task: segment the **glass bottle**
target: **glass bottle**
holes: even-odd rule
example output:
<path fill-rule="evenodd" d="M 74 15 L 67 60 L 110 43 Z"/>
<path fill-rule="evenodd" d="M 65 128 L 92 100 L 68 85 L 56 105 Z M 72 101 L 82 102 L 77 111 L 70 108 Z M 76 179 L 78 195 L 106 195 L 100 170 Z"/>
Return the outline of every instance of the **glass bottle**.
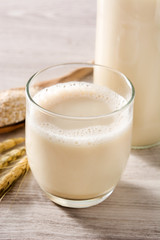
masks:
<path fill-rule="evenodd" d="M 134 112 L 133 135 L 132 145 L 141 148 L 152 146 L 160 142 L 160 0 L 97 0 L 97 17 L 96 40 L 95 63 L 117 69 L 125 74 L 132 82 L 135 87 L 136 95 L 135 99 Z"/>

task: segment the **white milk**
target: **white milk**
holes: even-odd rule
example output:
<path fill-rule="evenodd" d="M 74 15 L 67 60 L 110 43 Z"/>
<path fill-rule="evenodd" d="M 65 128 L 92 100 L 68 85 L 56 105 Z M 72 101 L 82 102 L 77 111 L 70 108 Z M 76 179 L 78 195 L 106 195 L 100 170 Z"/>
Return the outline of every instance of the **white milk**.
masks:
<path fill-rule="evenodd" d="M 109 67 L 117 69 L 122 72 L 132 81 L 136 91 L 134 114 L 133 135 L 133 145 L 138 146 L 150 145 L 160 141 L 160 0 L 97 0 L 97 21 L 96 44 L 96 51 L 95 62 L 98 64 L 105 65 Z M 102 81 L 100 77 L 98 81 Z"/>
<path fill-rule="evenodd" d="M 56 196 L 68 199 L 86 199 L 93 198 L 113 190 L 118 181 L 125 166 L 130 152 L 131 136 L 131 116 L 128 116 L 128 110 L 123 110 L 121 114 L 114 114 L 108 118 L 105 117 L 92 120 L 81 119 L 81 121 L 76 119 L 46 115 L 35 106 L 31 106 L 30 111 L 27 115 L 26 126 L 26 144 L 29 161 L 30 166 L 35 177 L 43 190 L 46 192 Z M 79 117 L 104 115 L 120 108 L 127 103 L 122 97 L 108 89 L 103 88 L 87 83 L 74 82 L 70 83 L 59 84 L 42 90 L 34 96 L 34 101 L 43 107 L 55 113 Z"/>

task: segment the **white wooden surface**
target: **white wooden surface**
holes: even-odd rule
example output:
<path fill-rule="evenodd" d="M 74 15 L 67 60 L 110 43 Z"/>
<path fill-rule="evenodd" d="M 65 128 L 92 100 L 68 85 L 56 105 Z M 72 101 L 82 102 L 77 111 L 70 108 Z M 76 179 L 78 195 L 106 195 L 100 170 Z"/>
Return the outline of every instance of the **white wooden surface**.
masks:
<path fill-rule="evenodd" d="M 58 206 L 48 200 L 35 181 L 31 172 L 25 177 L 19 189 L 19 181 L 6 196 L 0 204 L 0 239 L 5 240 L 12 239 L 16 240 L 45 239 L 67 240 L 76 239 L 136 240 L 149 239 L 157 240 L 160 239 L 160 146 L 145 150 L 132 150 L 127 166 L 121 180 L 113 194 L 105 201 L 97 206 L 85 209 L 69 209 Z M 94 59 L 95 32 L 96 16 L 96 0 L 26 0 L 2 0 L 0 4 L 0 90 L 16 87 L 24 86 L 31 75 L 42 68 L 51 65 L 64 62 L 81 61 L 89 61 Z M 11 134 L 0 135 L 0 141 L 9 137 L 24 136 L 24 128 Z"/>

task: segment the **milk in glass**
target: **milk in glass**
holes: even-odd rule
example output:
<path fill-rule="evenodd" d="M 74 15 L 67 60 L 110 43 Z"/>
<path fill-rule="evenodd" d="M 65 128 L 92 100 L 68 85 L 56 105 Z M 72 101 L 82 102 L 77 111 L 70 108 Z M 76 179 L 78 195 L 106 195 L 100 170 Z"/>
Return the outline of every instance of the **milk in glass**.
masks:
<path fill-rule="evenodd" d="M 45 109 L 50 111 L 45 113 L 36 106 L 32 105 L 29 110 L 26 122 L 26 140 L 27 152 L 30 166 L 34 175 L 41 187 L 46 193 L 63 198 L 77 200 L 90 199 L 107 193 L 113 190 L 117 183 L 125 166 L 129 155 L 131 142 L 132 115 L 127 113 L 128 108 L 124 109 L 119 115 L 115 112 L 126 105 L 126 101 L 123 97 L 109 89 L 89 83 L 81 82 L 70 82 L 55 85 L 44 89 L 37 93 L 33 98 L 36 103 Z M 110 117 L 105 116 L 110 114 Z"/>

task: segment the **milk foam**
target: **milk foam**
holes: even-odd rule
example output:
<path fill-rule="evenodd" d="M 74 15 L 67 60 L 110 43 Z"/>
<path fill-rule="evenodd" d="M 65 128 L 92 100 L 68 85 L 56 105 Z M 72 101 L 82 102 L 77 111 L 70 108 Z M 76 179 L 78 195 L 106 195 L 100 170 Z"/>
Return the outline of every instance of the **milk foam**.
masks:
<path fill-rule="evenodd" d="M 103 101 L 105 104 L 105 102 L 111 107 L 112 111 L 115 111 L 121 108 L 126 104 L 126 100 L 115 92 L 110 89 L 106 87 L 84 82 L 70 82 L 66 83 L 60 83 L 44 89 L 37 93 L 34 97 L 34 101 L 39 105 L 47 109 L 47 107 L 50 108 L 50 102 L 52 106 L 56 105 L 56 104 L 65 100 L 69 98 L 80 97 L 85 97 L 99 101 Z"/>
<path fill-rule="evenodd" d="M 34 129 L 36 131 L 44 137 L 51 141 L 64 144 L 71 144 L 76 146 L 80 146 L 84 145 L 88 146 L 100 144 L 104 142 L 109 141 L 117 135 L 122 131 L 126 130 L 130 125 L 128 120 L 124 113 L 117 115 L 113 122 L 109 124 L 105 124 L 105 117 L 103 117 L 103 123 L 101 123 L 101 120 L 94 126 L 72 129 L 66 129 L 60 128 L 45 120 L 39 119 L 37 124 L 36 112 L 31 114 L 30 124 Z M 45 107 L 49 105 L 55 105 L 59 102 L 65 101 L 65 99 L 75 97 L 85 97 L 93 99 L 99 101 L 107 102 L 111 107 L 114 111 L 122 107 L 126 104 L 126 100 L 119 95 L 107 88 L 106 88 L 83 82 L 73 82 L 71 83 L 65 83 L 56 85 L 42 90 L 35 95 L 34 101 L 41 106 Z M 81 121 L 86 121 L 85 119 Z"/>

